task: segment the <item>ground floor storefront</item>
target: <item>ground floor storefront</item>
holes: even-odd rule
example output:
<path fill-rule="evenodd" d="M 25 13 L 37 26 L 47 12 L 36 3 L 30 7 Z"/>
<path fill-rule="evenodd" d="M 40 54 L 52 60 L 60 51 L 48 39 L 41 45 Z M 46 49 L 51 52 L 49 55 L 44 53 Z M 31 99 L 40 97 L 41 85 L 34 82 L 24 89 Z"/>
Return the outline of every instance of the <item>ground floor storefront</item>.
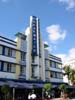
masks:
<path fill-rule="evenodd" d="M 10 88 L 9 93 L 10 91 L 11 100 L 28 100 L 28 96 L 30 92 L 31 94 L 34 89 L 34 93 L 36 94 L 37 99 L 35 100 L 43 100 L 44 95 L 43 94 L 43 90 L 44 84 L 48 83 L 50 82 L 46 82 L 36 81 L 38 82 L 34 81 L 31 81 L 17 80 L 1 79 L 0 80 L 0 100 L 5 100 L 5 97 L 1 90 L 1 87 L 5 85 L 9 85 Z M 60 84 L 56 83 L 54 84 L 53 82 L 52 84 L 52 88 L 50 96 L 52 98 L 59 98 L 60 96 L 61 91 L 58 89 L 58 85 Z M 67 90 L 68 90 L 68 93 L 70 98 L 74 96 L 75 96 L 75 87 L 71 87 L 69 86 Z"/>
<path fill-rule="evenodd" d="M 23 89 L 19 88 L 14 88 L 14 91 L 13 88 L 10 88 L 10 95 L 12 99 L 10 100 L 28 100 L 28 96 L 30 92 L 31 93 L 33 89 L 27 89 L 23 88 L 25 89 L 21 88 Z M 42 100 L 42 89 L 36 88 L 34 90 L 35 95 L 36 93 L 37 99 L 35 100 Z M 4 94 L 1 92 L 1 86 L 0 88 L 0 100 L 5 100 Z"/>

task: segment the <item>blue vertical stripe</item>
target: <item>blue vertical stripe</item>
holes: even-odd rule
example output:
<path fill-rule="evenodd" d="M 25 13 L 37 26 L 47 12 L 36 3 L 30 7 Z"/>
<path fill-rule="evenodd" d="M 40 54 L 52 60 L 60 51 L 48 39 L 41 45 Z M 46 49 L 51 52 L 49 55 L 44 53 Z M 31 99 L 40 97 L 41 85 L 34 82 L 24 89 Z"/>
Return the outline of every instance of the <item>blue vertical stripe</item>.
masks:
<path fill-rule="evenodd" d="M 33 56 L 37 56 L 37 22 L 36 18 L 38 17 L 33 16 L 32 23 L 32 54 Z"/>

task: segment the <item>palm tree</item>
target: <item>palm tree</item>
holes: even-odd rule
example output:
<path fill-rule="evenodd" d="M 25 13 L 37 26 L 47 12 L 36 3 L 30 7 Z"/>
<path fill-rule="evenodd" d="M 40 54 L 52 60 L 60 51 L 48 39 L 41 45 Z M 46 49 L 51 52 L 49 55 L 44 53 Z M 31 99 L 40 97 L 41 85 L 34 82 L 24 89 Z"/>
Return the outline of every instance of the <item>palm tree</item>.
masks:
<path fill-rule="evenodd" d="M 67 75 L 69 85 L 71 83 L 73 86 L 75 83 L 75 69 L 71 69 L 73 68 L 69 65 L 65 65 L 67 66 L 64 66 L 63 70 L 65 71 L 64 75 Z"/>
<path fill-rule="evenodd" d="M 64 66 L 63 70 L 65 71 L 64 75 L 67 75 L 68 81 L 68 83 L 70 83 L 71 75 L 71 66 L 69 65 L 65 65 L 67 66 Z"/>
<path fill-rule="evenodd" d="M 61 92 L 65 93 L 67 88 L 66 84 L 60 84 L 58 88 L 60 91 L 61 89 Z"/>
<path fill-rule="evenodd" d="M 7 100 L 7 99 L 9 96 L 9 92 L 10 88 L 9 85 L 3 85 L 1 88 L 2 94 L 3 92 L 5 96 L 5 100 Z"/>
<path fill-rule="evenodd" d="M 71 69 L 70 79 L 73 86 L 75 83 L 75 69 Z"/>
<path fill-rule="evenodd" d="M 44 95 L 48 97 L 47 98 L 51 95 L 50 94 L 52 88 L 52 84 L 48 83 L 44 85 L 43 92 Z"/>
<path fill-rule="evenodd" d="M 62 95 L 65 99 L 67 96 L 67 88 L 66 84 L 60 84 L 58 88 L 61 92 L 61 97 Z"/>

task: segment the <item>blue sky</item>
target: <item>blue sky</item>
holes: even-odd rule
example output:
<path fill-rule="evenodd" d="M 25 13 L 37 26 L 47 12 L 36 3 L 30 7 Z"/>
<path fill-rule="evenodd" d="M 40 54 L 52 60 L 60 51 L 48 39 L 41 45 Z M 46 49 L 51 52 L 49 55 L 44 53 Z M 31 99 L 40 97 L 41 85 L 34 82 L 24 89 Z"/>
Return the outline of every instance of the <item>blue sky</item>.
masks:
<path fill-rule="evenodd" d="M 34 15 L 40 18 L 41 27 L 41 31 L 43 36 L 43 41 L 47 43 L 48 43 L 49 47 L 50 53 L 54 54 L 58 56 L 60 56 L 64 59 L 73 58 L 75 58 L 75 41 L 74 43 L 75 37 L 75 0 L 0 0 L 0 35 L 2 35 L 10 38 L 13 39 L 16 37 L 14 36 L 18 31 L 22 32 L 26 31 L 25 30 L 29 25 L 29 19 L 31 15 Z"/>

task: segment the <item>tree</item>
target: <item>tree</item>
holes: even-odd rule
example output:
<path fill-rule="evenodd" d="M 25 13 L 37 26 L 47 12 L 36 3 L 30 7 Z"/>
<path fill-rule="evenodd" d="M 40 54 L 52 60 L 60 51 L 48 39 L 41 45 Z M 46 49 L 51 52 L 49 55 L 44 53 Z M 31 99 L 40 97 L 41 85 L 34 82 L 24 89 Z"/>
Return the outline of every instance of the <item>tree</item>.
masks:
<path fill-rule="evenodd" d="M 44 85 L 44 90 L 48 92 L 50 92 L 52 88 L 52 84 L 48 83 Z"/>
<path fill-rule="evenodd" d="M 75 83 L 75 69 L 71 69 L 70 80 L 71 80 L 71 84 L 74 85 Z"/>
<path fill-rule="evenodd" d="M 66 84 L 60 84 L 58 88 L 60 90 L 61 90 L 62 93 L 65 93 L 67 89 L 67 88 Z"/>
<path fill-rule="evenodd" d="M 10 89 L 9 85 L 3 85 L 1 88 L 2 94 L 3 92 L 5 96 L 5 100 L 9 99 L 7 100 L 9 100 L 10 94 L 9 89 L 10 91 Z"/>
<path fill-rule="evenodd" d="M 71 75 L 70 77 L 71 73 L 70 74 L 71 70 L 71 66 L 69 65 L 65 65 L 67 66 L 64 66 L 63 70 L 65 71 L 64 75 L 67 75 L 68 81 L 69 84 L 70 82 Z"/>
<path fill-rule="evenodd" d="M 71 69 L 73 68 L 69 65 L 65 65 L 67 66 L 64 66 L 63 70 L 65 71 L 64 75 L 67 75 L 69 85 L 71 82 L 72 86 L 75 82 L 75 69 Z"/>
<path fill-rule="evenodd" d="M 67 99 L 67 88 L 66 84 L 60 84 L 58 88 L 61 92 L 61 96 L 63 99 L 64 100 L 66 97 Z"/>
<path fill-rule="evenodd" d="M 48 83 L 46 84 L 45 84 L 43 89 L 43 93 L 46 98 L 47 95 L 47 98 L 50 97 L 50 93 L 52 88 L 52 84 Z"/>

